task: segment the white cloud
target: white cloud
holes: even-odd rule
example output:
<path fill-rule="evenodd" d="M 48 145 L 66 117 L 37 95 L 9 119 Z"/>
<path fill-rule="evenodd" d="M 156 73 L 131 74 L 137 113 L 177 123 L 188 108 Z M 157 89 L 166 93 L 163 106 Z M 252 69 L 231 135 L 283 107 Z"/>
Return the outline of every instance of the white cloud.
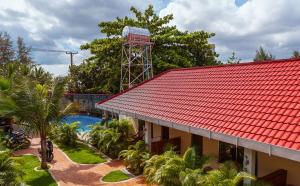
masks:
<path fill-rule="evenodd" d="M 283 58 L 290 57 L 292 50 L 300 50 L 300 7 L 300 0 L 249 0 L 240 7 L 235 5 L 235 0 L 173 0 L 167 7 L 159 13 L 162 15 L 173 13 L 175 20 L 171 23 L 178 26 L 180 29 L 193 31 L 202 29 L 207 31 L 216 33 L 216 35 L 212 40 L 216 45 L 216 49 L 221 55 L 221 59 L 226 59 L 233 50 L 245 60 L 252 60 L 256 49 L 261 45 L 265 46 L 267 50 L 271 51 L 279 58 Z"/>

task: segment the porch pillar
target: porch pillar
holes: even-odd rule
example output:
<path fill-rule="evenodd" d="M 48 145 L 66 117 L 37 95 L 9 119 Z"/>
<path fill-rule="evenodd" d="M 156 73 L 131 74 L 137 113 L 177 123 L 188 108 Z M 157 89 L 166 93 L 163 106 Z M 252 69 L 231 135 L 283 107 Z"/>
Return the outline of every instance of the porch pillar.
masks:
<path fill-rule="evenodd" d="M 244 156 L 243 167 L 244 171 L 245 171 L 249 173 L 254 176 L 255 174 L 256 166 L 255 168 L 256 164 L 256 151 L 251 149 L 245 148 L 244 149 Z M 250 184 L 251 182 L 251 180 L 249 179 L 245 179 L 244 182 L 246 184 Z"/>
<path fill-rule="evenodd" d="M 151 135 L 152 131 L 150 130 L 152 130 L 151 123 L 147 122 L 145 122 L 145 130 L 144 128 L 145 132 L 145 143 L 148 145 L 150 152 L 151 150 L 152 136 Z"/>

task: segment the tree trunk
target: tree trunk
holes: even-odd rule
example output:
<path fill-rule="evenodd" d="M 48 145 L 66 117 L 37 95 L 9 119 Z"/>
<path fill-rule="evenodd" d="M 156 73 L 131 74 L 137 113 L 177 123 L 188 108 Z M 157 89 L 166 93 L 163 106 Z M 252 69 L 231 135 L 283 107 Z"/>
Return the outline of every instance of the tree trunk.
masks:
<path fill-rule="evenodd" d="M 42 131 L 40 135 L 41 141 L 41 168 L 44 169 L 48 169 L 47 162 L 46 152 L 47 148 L 46 136 Z"/>

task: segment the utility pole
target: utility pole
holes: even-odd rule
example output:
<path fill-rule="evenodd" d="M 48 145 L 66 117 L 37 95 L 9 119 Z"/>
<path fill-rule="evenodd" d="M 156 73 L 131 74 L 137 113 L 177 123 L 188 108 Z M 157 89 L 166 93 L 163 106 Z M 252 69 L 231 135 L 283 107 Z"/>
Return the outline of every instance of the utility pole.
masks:
<path fill-rule="evenodd" d="M 77 50 L 76 52 L 68 51 L 66 51 L 66 54 L 70 54 L 70 58 L 71 66 L 73 66 L 73 55 L 78 54 Z"/>
<path fill-rule="evenodd" d="M 32 51 L 45 52 L 55 52 L 69 54 L 70 56 L 70 65 L 73 66 L 73 55 L 78 54 L 78 51 L 67 51 L 63 50 L 47 49 L 35 48 L 31 48 Z"/>

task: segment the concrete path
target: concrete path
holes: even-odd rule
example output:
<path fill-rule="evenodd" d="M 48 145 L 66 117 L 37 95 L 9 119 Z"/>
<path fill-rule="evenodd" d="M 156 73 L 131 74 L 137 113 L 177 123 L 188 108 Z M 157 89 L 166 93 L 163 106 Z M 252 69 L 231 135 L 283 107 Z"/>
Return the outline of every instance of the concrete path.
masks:
<path fill-rule="evenodd" d="M 116 161 L 99 164 L 93 165 L 87 165 L 77 164 L 71 161 L 66 156 L 60 149 L 54 148 L 54 159 L 51 163 L 50 171 L 52 175 L 57 182 L 61 186 L 82 186 L 87 185 L 91 186 L 98 185 L 112 185 L 125 186 L 146 185 L 142 177 L 133 178 L 119 183 L 107 184 L 102 183 L 98 180 L 102 177 L 109 172 L 114 170 L 118 170 L 125 168 L 121 161 Z M 38 156 L 38 148 L 40 148 L 39 142 L 39 138 L 33 138 L 32 141 L 31 147 L 27 149 L 22 150 L 15 152 L 15 155 L 33 154 Z"/>

